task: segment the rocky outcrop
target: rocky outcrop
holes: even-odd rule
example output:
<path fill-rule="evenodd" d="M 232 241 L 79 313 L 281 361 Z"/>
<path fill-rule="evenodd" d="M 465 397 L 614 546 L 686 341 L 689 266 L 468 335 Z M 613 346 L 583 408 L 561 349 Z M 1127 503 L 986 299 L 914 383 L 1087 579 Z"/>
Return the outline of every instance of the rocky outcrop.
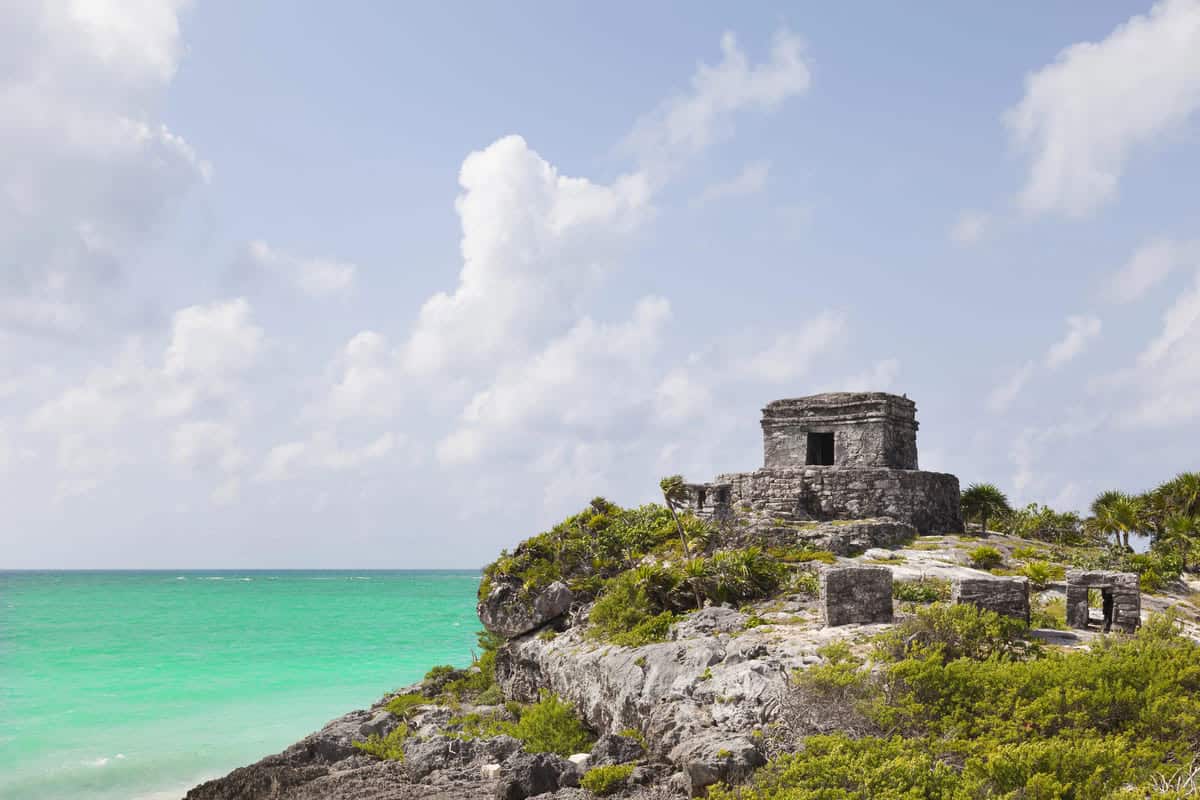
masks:
<path fill-rule="evenodd" d="M 536 795 L 554 799 L 556 791 L 577 786 L 582 773 L 573 763 L 554 755 L 523 753 L 520 743 L 509 735 L 470 740 L 444 734 L 443 727 L 450 715 L 447 709 L 430 705 L 416 712 L 406 723 L 418 734 L 406 741 L 404 761 L 381 760 L 360 752 L 350 742 L 367 738 L 365 731 L 385 735 L 401 723 L 384 709 L 382 701 L 371 709 L 354 711 L 329 723 L 325 727 L 282 752 L 191 789 L 184 800 L 492 800 L 519 800 Z"/>
<path fill-rule="evenodd" d="M 497 679 L 507 696 L 530 702 L 545 688 L 571 701 L 587 724 L 600 734 L 617 734 L 630 729 L 638 732 L 648 745 L 650 760 L 669 763 L 692 793 L 720 780 L 738 780 L 764 761 L 760 742 L 793 670 L 819 661 L 816 649 L 835 638 L 864 630 L 853 626 L 836 632 L 765 625 L 746 627 L 750 617 L 730 608 L 710 607 L 694 613 L 674 628 L 674 640 L 635 648 L 620 648 L 591 643 L 574 627 L 550 640 L 530 635 L 513 640 L 500 651 L 496 662 Z M 767 615 L 765 621 L 816 617 L 815 603 L 788 601 Z"/>
<path fill-rule="evenodd" d="M 526 595 L 520 582 L 514 579 L 499 579 L 491 588 L 486 597 L 480 600 L 477 607 L 479 618 L 487 630 L 507 638 L 512 638 L 532 631 L 560 617 L 570 609 L 574 596 L 570 589 L 561 581 L 557 581 L 530 596 Z"/>

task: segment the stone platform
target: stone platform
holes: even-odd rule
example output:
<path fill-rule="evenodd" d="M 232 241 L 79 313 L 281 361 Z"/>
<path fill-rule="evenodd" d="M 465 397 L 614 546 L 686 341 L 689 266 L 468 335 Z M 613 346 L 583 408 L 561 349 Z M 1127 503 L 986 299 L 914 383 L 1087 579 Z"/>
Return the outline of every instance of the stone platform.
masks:
<path fill-rule="evenodd" d="M 951 474 L 880 467 L 876 468 L 821 466 L 815 467 L 764 468 L 751 472 L 720 475 L 713 484 L 728 488 L 728 503 L 734 514 L 750 514 L 793 522 L 884 517 L 911 525 L 923 534 L 937 534 L 963 531 L 958 478 Z"/>

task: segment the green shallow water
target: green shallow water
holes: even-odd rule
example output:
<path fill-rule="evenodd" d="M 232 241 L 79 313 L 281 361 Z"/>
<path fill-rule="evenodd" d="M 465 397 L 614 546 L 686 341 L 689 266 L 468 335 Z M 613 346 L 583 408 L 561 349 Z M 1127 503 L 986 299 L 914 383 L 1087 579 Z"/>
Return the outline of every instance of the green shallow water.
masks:
<path fill-rule="evenodd" d="M 195 783 L 277 751 L 344 712 L 366 706 L 386 692 L 419 679 L 430 666 L 440 663 L 468 664 L 479 625 L 474 608 L 478 571 L 174 571 L 170 572 L 0 572 L 0 798 L 19 800 L 178 798 Z"/>

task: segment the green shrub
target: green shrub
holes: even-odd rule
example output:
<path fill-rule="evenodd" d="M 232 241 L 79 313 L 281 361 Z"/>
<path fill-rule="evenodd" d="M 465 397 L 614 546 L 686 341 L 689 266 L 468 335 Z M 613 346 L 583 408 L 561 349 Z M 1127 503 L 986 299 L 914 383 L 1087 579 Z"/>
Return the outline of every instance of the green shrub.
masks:
<path fill-rule="evenodd" d="M 644 583 L 646 576 L 631 570 L 610 581 L 604 592 L 593 606 L 589 618 L 588 635 L 592 638 L 622 646 L 638 646 L 666 639 L 669 628 L 676 618 L 673 612 L 660 610 L 649 594 L 648 588 Z"/>
<path fill-rule="evenodd" d="M 1039 628 L 1061 630 L 1066 630 L 1066 604 L 1064 598 L 1056 598 L 1039 607 L 1031 608 L 1031 628 Z"/>
<path fill-rule="evenodd" d="M 875 651 L 877 656 L 889 660 L 897 661 L 906 657 L 934 656 L 945 663 L 960 658 L 983 659 L 991 657 L 1014 658 L 1025 656 L 1030 646 L 1021 638 L 1026 629 L 1022 621 L 967 604 L 943 605 L 939 604 L 920 609 L 916 615 L 905 620 L 877 638 Z"/>
<path fill-rule="evenodd" d="M 1034 560 L 1024 565 L 1019 573 L 1027 577 L 1034 589 L 1043 590 L 1053 581 L 1065 579 L 1065 568 L 1060 565 L 1053 565 L 1044 561 Z"/>
<path fill-rule="evenodd" d="M 416 708 L 429 703 L 429 699 L 419 693 L 407 693 L 394 696 L 385 705 L 386 710 L 402 720 L 406 720 L 415 712 Z"/>
<path fill-rule="evenodd" d="M 504 702 L 504 697 L 501 689 L 498 684 L 494 683 L 479 694 L 474 700 L 476 704 L 485 706 L 490 705 L 498 705 Z"/>
<path fill-rule="evenodd" d="M 849 701 L 833 696 L 841 705 L 852 705 L 874 722 L 874 730 L 805 736 L 794 753 L 777 758 L 756 773 L 749 787 L 714 787 L 708 795 L 715 800 L 890 800 L 998 798 L 1033 800 L 1168 797 L 1191 796 L 1177 766 L 1193 761 L 1200 722 L 1200 646 L 1180 635 L 1175 620 L 1156 614 L 1134 637 L 1102 639 L 1087 651 L 1050 651 L 1026 660 L 1002 658 L 984 648 L 973 658 L 946 659 L 921 648 L 871 671 L 859 669 L 847 652 L 829 662 L 819 679 L 829 690 L 847 689 Z"/>
<path fill-rule="evenodd" d="M 544 693 L 539 702 L 525 708 L 518 721 L 511 727 L 510 734 L 522 742 L 528 752 L 550 752 L 565 756 L 590 750 L 595 739 L 578 718 L 573 707 L 555 695 Z"/>
<path fill-rule="evenodd" d="M 998 567 L 1003 563 L 1003 555 L 999 550 L 993 547 L 984 545 L 972 549 L 968 554 L 971 565 L 977 569 L 986 570 Z"/>
<path fill-rule="evenodd" d="M 581 787 L 599 796 L 606 796 L 619 791 L 625 787 L 634 768 L 632 764 L 600 766 L 588 770 L 579 782 Z"/>
<path fill-rule="evenodd" d="M 403 742 L 411 735 L 407 724 L 402 723 L 385 736 L 381 737 L 377 734 L 373 734 L 364 741 L 355 741 L 351 743 L 355 748 L 381 759 L 403 761 L 404 757 Z"/>
<path fill-rule="evenodd" d="M 1031 546 L 1022 546 L 1014 548 L 1011 552 L 1011 556 L 1015 559 L 1026 560 L 1031 560 L 1040 558 L 1040 553 L 1039 549 Z"/>
<path fill-rule="evenodd" d="M 510 709 L 495 709 L 451 716 L 446 725 L 451 737 L 468 740 L 483 738 L 490 738 L 504 734 L 511 735 L 514 724 L 514 717 L 518 716 L 522 708 L 517 708 L 518 714 L 514 714 Z"/>
<path fill-rule="evenodd" d="M 815 573 L 804 570 L 797 570 L 792 573 L 786 584 L 786 591 L 796 594 L 806 595 L 812 597 L 819 595 L 819 578 Z"/>
<path fill-rule="evenodd" d="M 926 603 L 949 600 L 950 594 L 950 582 L 947 580 L 925 577 L 915 581 L 897 581 L 893 583 L 893 598 L 902 601 Z"/>

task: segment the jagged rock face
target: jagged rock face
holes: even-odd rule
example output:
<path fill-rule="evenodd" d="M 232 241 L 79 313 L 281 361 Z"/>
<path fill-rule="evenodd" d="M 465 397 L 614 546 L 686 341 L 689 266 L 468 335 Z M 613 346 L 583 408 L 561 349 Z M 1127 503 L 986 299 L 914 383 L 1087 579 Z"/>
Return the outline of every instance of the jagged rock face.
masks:
<path fill-rule="evenodd" d="M 772 718 L 778 697 L 786 688 L 793 670 L 819 661 L 816 651 L 829 638 L 820 630 L 801 637 L 781 637 L 762 628 L 744 629 L 747 616 L 731 609 L 709 608 L 691 615 L 676 630 L 677 640 L 628 649 L 589 643 L 578 629 L 571 629 L 547 642 L 531 635 L 513 640 L 499 651 L 496 663 L 497 680 L 508 697 L 531 702 L 545 688 L 571 701 L 587 724 L 599 733 L 617 734 L 629 728 L 639 731 L 649 745 L 651 758 L 669 762 L 687 775 L 693 793 L 721 779 L 735 780 L 749 774 L 763 760 L 754 731 L 762 731 Z"/>
<path fill-rule="evenodd" d="M 486 597 L 480 600 L 477 606 L 478 615 L 485 628 L 491 632 L 510 639 L 532 631 L 565 614 L 570 608 L 574 595 L 564 583 L 556 581 L 531 597 L 523 597 L 520 582 L 514 579 L 499 579 L 493 586 Z"/>
<path fill-rule="evenodd" d="M 191 789 L 184 800 L 491 800 L 497 796 L 517 800 L 543 793 L 545 798 L 566 798 L 580 778 L 578 769 L 567 760 L 541 754 L 532 756 L 521 751 L 519 741 L 507 735 L 466 741 L 445 734 L 442 727 L 449 717 L 448 709 L 428 705 L 415 713 L 407 722 L 417 734 L 405 742 L 405 761 L 384 761 L 364 754 L 350 744 L 364 738 L 364 726 L 383 736 L 400 723 L 379 702 L 370 709 L 351 712 L 282 752 Z"/>

